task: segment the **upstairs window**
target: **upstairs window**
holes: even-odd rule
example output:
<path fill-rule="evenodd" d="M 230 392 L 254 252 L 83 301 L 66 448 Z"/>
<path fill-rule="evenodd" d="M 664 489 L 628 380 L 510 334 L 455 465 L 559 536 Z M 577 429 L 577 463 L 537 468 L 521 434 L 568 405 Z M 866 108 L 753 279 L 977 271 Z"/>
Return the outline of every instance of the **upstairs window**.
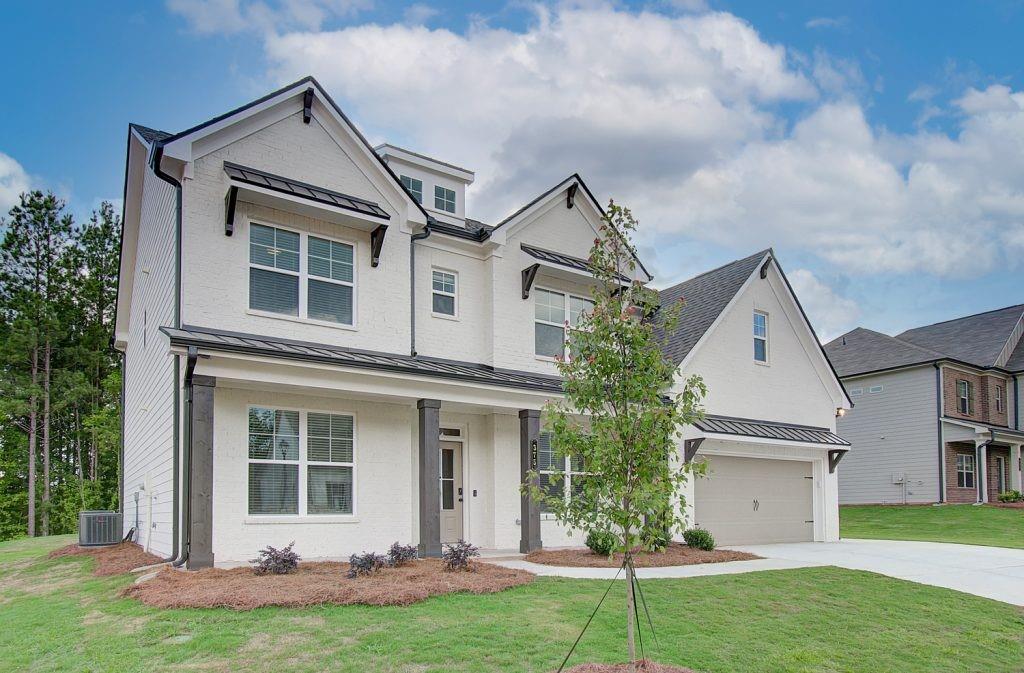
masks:
<path fill-rule="evenodd" d="M 456 195 L 454 191 L 435 184 L 435 208 L 450 213 L 456 213 Z"/>
<path fill-rule="evenodd" d="M 753 316 L 753 350 L 755 362 L 764 363 L 768 363 L 768 334 L 767 330 L 768 316 L 766 313 L 759 311 L 754 311 Z"/>
<path fill-rule="evenodd" d="M 1001 413 L 1004 411 L 1003 404 L 1003 388 L 1000 386 L 995 386 L 995 407 L 997 412 Z"/>
<path fill-rule="evenodd" d="M 971 488 L 975 487 L 975 456 L 968 454 L 957 454 L 956 462 L 957 474 L 957 486 L 961 488 Z"/>
<path fill-rule="evenodd" d="M 310 236 L 308 240 L 308 287 L 307 310 L 309 318 L 349 325 L 353 322 L 354 256 L 354 251 L 351 245 Z"/>
<path fill-rule="evenodd" d="M 972 385 L 968 380 L 957 380 L 957 403 L 959 413 L 966 415 L 971 415 L 973 406 L 972 399 Z"/>
<path fill-rule="evenodd" d="M 250 291 L 249 304 L 251 309 L 295 316 L 299 315 L 300 261 L 300 235 L 294 232 L 252 223 L 250 235 Z"/>
<path fill-rule="evenodd" d="M 455 317 L 457 306 L 457 282 L 455 273 L 434 269 L 432 273 L 432 312 L 437 315 Z"/>
<path fill-rule="evenodd" d="M 403 175 L 401 175 L 400 178 L 401 183 L 412 195 L 418 203 L 422 203 L 423 197 L 423 185 L 422 180 Z"/>
<path fill-rule="evenodd" d="M 579 323 L 582 316 L 591 311 L 594 305 L 590 299 L 535 287 L 535 355 L 542 357 L 570 357 L 571 348 L 567 342 L 571 341 L 572 331 Z"/>

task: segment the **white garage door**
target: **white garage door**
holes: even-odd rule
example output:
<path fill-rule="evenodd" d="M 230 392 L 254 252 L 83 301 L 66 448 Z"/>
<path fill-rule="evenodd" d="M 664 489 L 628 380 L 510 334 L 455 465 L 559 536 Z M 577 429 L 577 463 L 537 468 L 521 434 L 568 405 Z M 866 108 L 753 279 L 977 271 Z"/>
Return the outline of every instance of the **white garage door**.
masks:
<path fill-rule="evenodd" d="M 711 531 L 719 545 L 813 541 L 813 482 L 810 462 L 718 456 L 707 456 L 708 477 L 696 480 L 694 511 L 696 524 Z"/>

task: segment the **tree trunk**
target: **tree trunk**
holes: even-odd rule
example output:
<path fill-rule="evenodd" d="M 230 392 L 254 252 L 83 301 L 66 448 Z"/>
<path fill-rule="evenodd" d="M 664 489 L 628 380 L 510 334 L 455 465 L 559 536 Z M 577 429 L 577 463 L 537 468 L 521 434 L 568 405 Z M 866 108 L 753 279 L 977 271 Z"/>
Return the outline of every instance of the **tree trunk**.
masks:
<path fill-rule="evenodd" d="M 52 347 L 48 338 L 44 350 L 43 405 L 42 434 L 43 472 L 42 525 L 42 534 L 45 536 L 49 535 L 49 508 L 51 495 L 50 474 L 50 390 Z"/>
<path fill-rule="evenodd" d="M 33 391 L 30 397 L 28 440 L 29 459 L 28 466 L 28 512 L 27 533 L 29 537 L 34 537 L 36 533 L 36 486 L 37 422 L 37 397 L 34 392 L 38 379 L 38 348 L 34 345 L 32 349 L 31 364 L 31 376 Z"/>
<path fill-rule="evenodd" d="M 634 571 L 631 552 L 627 552 L 625 556 L 627 591 L 627 643 L 630 666 L 629 670 L 635 673 L 636 669 L 636 654 L 634 629 L 635 621 Z"/>

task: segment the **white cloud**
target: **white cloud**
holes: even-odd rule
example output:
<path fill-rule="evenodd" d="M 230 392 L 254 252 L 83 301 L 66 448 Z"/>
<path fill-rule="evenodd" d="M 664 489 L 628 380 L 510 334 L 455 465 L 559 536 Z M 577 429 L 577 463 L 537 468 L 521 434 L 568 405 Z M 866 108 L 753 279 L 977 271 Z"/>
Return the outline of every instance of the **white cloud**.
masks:
<path fill-rule="evenodd" d="M 430 19 L 437 15 L 440 12 L 436 8 L 422 3 L 416 3 L 406 8 L 403 13 L 403 19 L 405 24 L 413 26 L 423 25 Z"/>
<path fill-rule="evenodd" d="M 168 9 L 186 19 L 191 29 L 202 34 L 229 34 L 250 31 L 269 33 L 295 29 L 306 30 L 317 30 L 330 18 L 351 16 L 372 5 L 371 0 L 266 0 L 167 0 Z"/>
<path fill-rule="evenodd" d="M 812 29 L 821 28 L 840 28 L 845 26 L 848 21 L 847 17 L 816 17 L 809 20 L 805 23 L 805 27 Z"/>
<path fill-rule="evenodd" d="M 17 161 L 4 153 L 0 152 L 0 217 L 5 217 L 11 208 L 19 202 L 19 197 L 21 193 L 29 190 L 31 182 L 28 175 Z"/>
<path fill-rule="evenodd" d="M 823 282 L 808 269 L 798 269 L 787 274 L 795 293 L 805 310 L 822 343 L 826 343 L 855 326 L 861 314 L 860 308 L 855 301 L 838 295 L 833 289 Z"/>

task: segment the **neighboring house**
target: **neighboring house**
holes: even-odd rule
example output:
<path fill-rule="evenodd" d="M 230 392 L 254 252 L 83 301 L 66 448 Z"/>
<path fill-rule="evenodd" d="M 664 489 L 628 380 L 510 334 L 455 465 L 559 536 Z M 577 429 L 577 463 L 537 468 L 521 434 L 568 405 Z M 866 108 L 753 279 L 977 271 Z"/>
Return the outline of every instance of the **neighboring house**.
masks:
<path fill-rule="evenodd" d="M 126 531 L 134 526 L 139 544 L 193 568 L 249 560 L 263 545 L 293 542 L 306 558 L 340 557 L 365 550 L 384 550 L 392 541 L 415 542 L 423 555 L 439 555 L 441 543 L 465 538 L 484 548 L 503 549 L 582 544 L 581 533 L 564 529 L 519 492 L 523 474 L 531 465 L 551 469 L 551 451 L 539 417 L 546 400 L 562 393 L 554 359 L 564 354 L 566 331 L 588 306 L 592 276 L 585 260 L 602 221 L 602 209 L 579 176 L 573 174 L 494 226 L 465 217 L 465 192 L 473 172 L 386 144 L 373 149 L 312 77 L 176 135 L 132 125 L 128 137 L 124 219 L 115 342 L 124 355 L 123 505 Z M 784 278 L 767 251 L 666 291 L 669 300 L 683 294 L 689 305 L 671 351 L 684 372 L 701 371 L 711 386 L 709 410 L 756 421 L 735 422 L 711 417 L 689 435 L 711 459 L 725 498 L 698 485 L 695 516 L 733 542 L 773 539 L 835 539 L 837 511 L 829 451 L 846 446 L 833 434 L 835 409 L 848 404 Z M 638 260 L 633 281 L 652 280 Z"/>
<path fill-rule="evenodd" d="M 1024 305 L 1017 305 L 904 331 L 894 337 L 859 327 L 824 346 L 857 407 L 839 422 L 839 432 L 852 443 L 853 452 L 843 464 L 840 482 L 841 503 L 969 503 L 995 501 L 999 493 L 1021 488 L 1021 405 L 1018 382 L 1024 369 Z"/>

